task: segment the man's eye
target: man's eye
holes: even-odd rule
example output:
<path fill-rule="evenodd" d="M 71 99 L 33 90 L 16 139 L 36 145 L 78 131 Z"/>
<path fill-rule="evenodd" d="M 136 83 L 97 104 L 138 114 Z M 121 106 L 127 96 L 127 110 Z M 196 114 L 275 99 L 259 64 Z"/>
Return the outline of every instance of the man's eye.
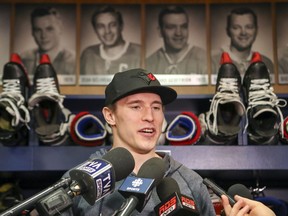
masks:
<path fill-rule="evenodd" d="M 104 25 L 100 24 L 97 24 L 96 27 L 97 29 L 101 29 L 104 28 Z"/>
<path fill-rule="evenodd" d="M 154 110 L 161 110 L 161 107 L 155 106 L 157 107 L 153 107 Z"/>
<path fill-rule="evenodd" d="M 166 25 L 165 28 L 169 30 L 176 28 L 175 27 L 171 25 Z"/>
<path fill-rule="evenodd" d="M 115 22 L 113 22 L 108 25 L 111 27 L 116 27 L 117 25 L 117 23 Z"/>
<path fill-rule="evenodd" d="M 245 27 L 248 29 L 254 29 L 255 28 L 254 25 L 249 25 Z"/>
<path fill-rule="evenodd" d="M 232 26 L 232 29 L 236 30 L 241 28 L 238 26 Z"/>

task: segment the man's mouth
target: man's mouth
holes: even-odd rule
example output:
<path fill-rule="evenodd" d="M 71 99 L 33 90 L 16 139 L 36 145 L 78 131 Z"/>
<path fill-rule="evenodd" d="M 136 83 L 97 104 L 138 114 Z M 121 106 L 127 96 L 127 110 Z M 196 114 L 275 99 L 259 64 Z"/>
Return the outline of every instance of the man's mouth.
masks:
<path fill-rule="evenodd" d="M 140 131 L 140 132 L 145 133 L 146 133 L 150 134 L 155 132 L 156 131 L 152 128 L 145 128 L 141 130 Z"/>

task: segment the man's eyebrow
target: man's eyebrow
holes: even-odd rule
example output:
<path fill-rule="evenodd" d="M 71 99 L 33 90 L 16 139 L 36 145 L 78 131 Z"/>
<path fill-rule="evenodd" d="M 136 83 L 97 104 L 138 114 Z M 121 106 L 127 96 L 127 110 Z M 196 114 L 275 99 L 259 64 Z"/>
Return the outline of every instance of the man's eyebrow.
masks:
<path fill-rule="evenodd" d="M 157 101 L 153 101 L 152 104 L 158 104 L 162 105 L 163 103 L 161 101 L 155 100 Z"/>
<path fill-rule="evenodd" d="M 141 103 L 145 102 L 141 100 L 136 99 L 138 100 L 132 100 L 127 102 L 127 104 Z M 153 100 L 151 104 L 158 104 L 162 105 L 163 103 L 161 101 L 155 100 L 154 102 Z"/>

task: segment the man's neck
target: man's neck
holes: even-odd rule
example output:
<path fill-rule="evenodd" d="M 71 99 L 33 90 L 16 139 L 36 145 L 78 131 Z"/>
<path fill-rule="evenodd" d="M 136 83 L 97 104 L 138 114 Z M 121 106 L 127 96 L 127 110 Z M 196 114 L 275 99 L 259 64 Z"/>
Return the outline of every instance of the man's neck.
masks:
<path fill-rule="evenodd" d="M 113 57 L 122 51 L 125 45 L 125 41 L 124 40 L 120 40 L 116 45 L 112 46 L 103 46 L 103 48 L 105 52 L 105 54 L 109 57 Z"/>
<path fill-rule="evenodd" d="M 48 51 L 42 52 L 44 51 L 40 51 L 40 54 L 44 54 L 44 53 L 48 55 L 50 59 L 51 62 L 53 62 L 57 56 L 58 54 L 61 50 L 61 49 L 60 47 L 56 47 Z"/>
<path fill-rule="evenodd" d="M 248 58 L 251 52 L 251 47 L 245 50 L 239 50 L 232 46 L 230 46 L 230 51 L 236 56 L 240 59 L 245 60 Z"/>
<path fill-rule="evenodd" d="M 170 49 L 165 47 L 165 50 L 170 59 L 173 63 L 177 63 L 180 58 L 184 55 L 189 47 L 188 44 L 184 47 L 184 48 L 180 50 Z"/>

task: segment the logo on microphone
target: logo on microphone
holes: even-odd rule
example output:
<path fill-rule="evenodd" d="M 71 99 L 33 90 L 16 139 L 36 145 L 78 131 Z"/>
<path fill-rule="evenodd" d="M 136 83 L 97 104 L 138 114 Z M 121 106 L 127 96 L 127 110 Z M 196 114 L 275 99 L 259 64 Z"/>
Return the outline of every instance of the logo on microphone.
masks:
<path fill-rule="evenodd" d="M 194 200 L 191 199 L 187 197 L 182 195 L 181 198 L 182 205 L 186 207 L 194 210 L 196 209 Z"/>
<path fill-rule="evenodd" d="M 175 210 L 177 206 L 177 198 L 178 197 L 174 196 L 166 202 L 161 206 L 159 208 L 158 215 L 161 216 L 165 216 L 169 214 Z"/>
<path fill-rule="evenodd" d="M 154 181 L 153 179 L 143 178 L 136 177 L 130 176 L 128 176 L 124 181 L 121 186 L 120 185 L 119 191 L 129 192 L 142 193 L 144 194 L 148 192 L 146 191 L 149 190 Z"/>
<path fill-rule="evenodd" d="M 143 180 L 140 178 L 135 179 L 132 183 L 133 188 L 134 187 L 138 187 L 142 185 L 143 184 Z"/>

